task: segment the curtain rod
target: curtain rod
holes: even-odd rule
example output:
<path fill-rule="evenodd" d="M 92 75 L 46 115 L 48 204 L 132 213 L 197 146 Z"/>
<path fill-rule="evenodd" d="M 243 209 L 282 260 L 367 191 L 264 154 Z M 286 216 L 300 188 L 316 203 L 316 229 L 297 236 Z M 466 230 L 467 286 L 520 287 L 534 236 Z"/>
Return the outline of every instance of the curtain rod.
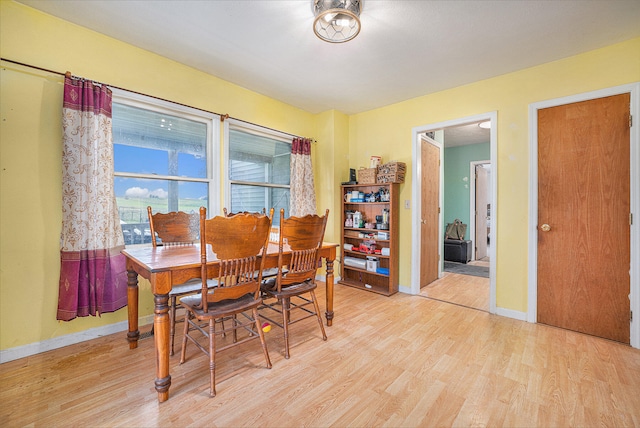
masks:
<path fill-rule="evenodd" d="M 198 110 L 203 112 L 220 116 L 221 122 L 222 122 L 226 119 L 233 119 L 244 123 L 261 127 L 270 130 L 291 136 L 295 138 L 306 138 L 257 124 L 244 120 L 232 117 L 227 114 L 221 114 L 200 108 L 169 100 L 155 96 L 146 94 L 106 83 L 96 82 L 104 85 L 121 90 L 163 101 Z M 48 69 L 33 65 L 16 61 L 9 59 L 0 57 L 0 60 L 19 65 L 62 76 L 71 76 L 71 73 L 67 71 L 65 73 Z M 314 143 L 318 142 L 314 139 L 310 140 Z"/>

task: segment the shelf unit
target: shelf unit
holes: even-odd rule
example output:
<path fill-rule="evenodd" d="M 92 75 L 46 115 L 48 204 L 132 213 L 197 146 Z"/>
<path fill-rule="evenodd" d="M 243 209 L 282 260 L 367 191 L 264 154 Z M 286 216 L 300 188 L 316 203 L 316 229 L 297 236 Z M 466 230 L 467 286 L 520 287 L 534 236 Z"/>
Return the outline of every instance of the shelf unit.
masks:
<path fill-rule="evenodd" d="M 399 203 L 399 183 L 380 183 L 372 184 L 342 185 L 341 245 L 342 249 L 341 277 L 339 284 L 345 285 L 389 296 L 398 291 L 398 277 Z M 344 224 L 348 218 L 347 212 L 359 211 L 365 221 L 376 225 L 376 216 L 382 215 L 384 209 L 388 209 L 388 229 L 348 227 Z M 347 194 L 357 191 L 366 194 L 377 193 L 382 189 L 388 191 L 389 196 L 388 201 L 378 202 L 359 202 L 347 201 Z M 367 261 L 367 256 L 376 258 L 379 267 L 388 269 L 388 275 L 345 264 L 345 257 Z M 357 248 L 365 241 L 374 241 L 377 249 L 388 248 L 388 255 L 366 253 L 361 251 L 346 250 L 345 244 L 350 244 Z M 384 232 L 388 233 L 388 239 L 378 239 L 378 232 Z"/>

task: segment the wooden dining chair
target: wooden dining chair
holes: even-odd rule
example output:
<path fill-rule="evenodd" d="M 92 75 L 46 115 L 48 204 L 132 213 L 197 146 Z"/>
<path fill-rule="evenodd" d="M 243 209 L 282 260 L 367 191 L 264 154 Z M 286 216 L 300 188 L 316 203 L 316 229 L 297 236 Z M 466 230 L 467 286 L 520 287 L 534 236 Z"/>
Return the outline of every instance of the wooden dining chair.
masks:
<path fill-rule="evenodd" d="M 226 207 L 222 209 L 225 217 L 229 217 L 241 213 L 252 214 L 257 215 L 261 214 L 266 215 L 266 208 L 264 208 L 259 212 L 252 212 L 248 211 L 236 212 L 236 213 L 228 211 Z M 277 268 L 267 268 L 262 271 L 262 279 L 264 280 L 267 278 L 275 277 L 277 273 Z M 277 243 L 277 240 L 274 240 L 273 236 L 277 236 L 278 231 L 278 227 L 272 227 L 270 233 L 269 242 L 273 242 Z"/>
<path fill-rule="evenodd" d="M 260 339 L 267 367 L 271 369 L 271 365 L 259 315 L 257 309 L 262 303 L 260 293 L 261 273 L 265 259 L 261 254 L 266 254 L 273 213 L 268 216 L 242 213 L 230 217 L 219 216 L 206 220 L 206 208 L 200 208 L 201 271 L 202 281 L 202 294 L 184 297 L 181 302 L 186 309 L 180 364 L 185 362 L 187 343 L 192 342 L 209 357 L 210 381 L 210 395 L 215 397 L 215 359 L 216 353 L 256 338 Z M 216 347 L 216 335 L 223 335 L 233 330 L 233 341 L 228 340 L 222 347 Z M 219 329 L 216 320 L 228 318 L 232 327 Z M 209 261 L 207 247 L 215 254 L 219 262 L 208 266 Z M 217 281 L 217 287 L 208 291 L 206 279 L 211 276 Z M 208 347 L 204 346 L 197 340 L 203 336 L 208 338 Z M 239 339 L 237 332 L 244 332 L 245 336 Z"/>
<path fill-rule="evenodd" d="M 176 211 L 167 213 L 153 213 L 151 205 L 147 207 L 152 244 L 154 247 L 161 246 L 169 247 L 174 246 L 193 245 L 199 241 L 200 226 L 199 225 L 200 219 L 198 213 L 188 213 L 180 211 Z M 177 308 L 181 306 L 179 299 L 184 296 L 200 292 L 202 283 L 200 277 L 190 279 L 181 284 L 173 286 L 169 294 L 170 338 L 170 355 L 174 355 L 174 346 L 175 326 L 177 318 L 176 315 Z M 208 286 L 214 286 L 215 284 L 212 280 Z"/>
<path fill-rule="evenodd" d="M 320 251 L 323 242 L 329 210 L 327 209 L 324 216 L 312 215 L 284 218 L 284 210 L 280 210 L 280 231 L 279 240 L 278 271 L 276 277 L 262 282 L 261 288 L 264 300 L 261 310 L 263 318 L 284 329 L 285 358 L 289 358 L 289 326 L 310 317 L 316 317 L 321 331 L 323 340 L 327 340 L 315 292 L 317 287 L 315 279 L 320 257 Z M 282 317 L 281 321 L 276 320 L 270 315 L 274 312 L 280 313 Z M 290 261 L 285 262 L 285 253 L 290 253 Z M 290 315 L 295 311 L 295 319 Z"/>

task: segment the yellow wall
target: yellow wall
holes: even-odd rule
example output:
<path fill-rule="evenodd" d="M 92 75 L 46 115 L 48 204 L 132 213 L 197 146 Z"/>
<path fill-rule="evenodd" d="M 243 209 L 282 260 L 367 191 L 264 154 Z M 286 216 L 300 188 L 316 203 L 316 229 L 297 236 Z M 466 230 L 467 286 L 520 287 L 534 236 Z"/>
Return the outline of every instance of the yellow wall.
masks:
<path fill-rule="evenodd" d="M 381 155 L 384 162 L 393 159 L 408 163 L 407 179 L 401 189 L 401 201 L 411 199 L 412 128 L 493 111 L 497 111 L 498 201 L 498 224 L 496 290 L 498 307 L 523 312 L 527 311 L 528 195 L 529 154 L 528 137 L 528 107 L 532 103 L 640 81 L 640 37 L 629 41 L 569 58 L 406 101 L 350 117 L 350 156 L 352 165 L 367 165 L 370 155 Z M 400 228 L 400 285 L 409 286 L 411 281 L 411 210 L 401 209 Z"/>
<path fill-rule="evenodd" d="M 56 322 L 59 267 L 59 239 L 61 227 L 61 120 L 63 77 L 2 61 L 1 90 L 0 169 L 1 173 L 0 218 L 0 349 L 4 350 L 92 328 L 126 320 L 126 309 L 96 317 L 81 318 L 68 322 Z M 0 55 L 4 58 L 60 72 L 70 71 L 74 74 L 113 85 L 234 117 L 293 134 L 314 137 L 317 128 L 316 116 L 185 66 L 16 3 L 2 0 L 0 4 Z M 153 305 L 148 283 L 141 280 L 140 316 L 152 314 Z M 323 141 L 317 137 L 319 143 L 315 145 L 316 162 L 322 164 Z"/>
<path fill-rule="evenodd" d="M 393 159 L 406 162 L 409 169 L 406 182 L 401 188 L 401 200 L 411 199 L 411 131 L 414 127 L 492 111 L 498 111 L 498 229 L 497 306 L 517 311 L 526 312 L 528 183 L 528 105 L 534 102 L 618 85 L 640 80 L 640 38 L 573 57 L 351 116 L 334 111 L 313 115 L 169 60 L 12 2 L 0 0 L 0 55 L 5 58 L 57 71 L 70 71 L 74 74 L 124 88 L 212 111 L 294 134 L 313 137 L 319 142 L 312 149 L 319 211 L 329 208 L 332 212 L 327 231 L 327 240 L 339 241 L 339 203 L 337 188 L 348 176 L 348 168 L 368 165 L 370 155 L 381 155 L 384 161 Z M 64 323 L 55 321 L 58 288 L 61 209 L 60 179 L 62 77 L 3 62 L 1 75 L 0 170 L 0 349 L 4 350 L 92 328 L 126 320 L 126 310 Z M 411 210 L 401 209 L 400 284 L 409 287 L 411 278 Z M 152 314 L 152 300 L 147 283 L 141 283 L 141 315 Z"/>
<path fill-rule="evenodd" d="M 317 115 L 317 123 L 316 138 L 323 143 L 320 150 L 316 150 L 313 157 L 314 168 L 316 172 L 315 185 L 317 193 L 317 203 L 318 211 L 330 208 L 330 217 L 328 221 L 325 241 L 340 242 L 340 215 L 341 203 L 338 189 L 342 182 L 348 180 L 349 173 L 348 144 L 348 116 L 333 110 Z"/>

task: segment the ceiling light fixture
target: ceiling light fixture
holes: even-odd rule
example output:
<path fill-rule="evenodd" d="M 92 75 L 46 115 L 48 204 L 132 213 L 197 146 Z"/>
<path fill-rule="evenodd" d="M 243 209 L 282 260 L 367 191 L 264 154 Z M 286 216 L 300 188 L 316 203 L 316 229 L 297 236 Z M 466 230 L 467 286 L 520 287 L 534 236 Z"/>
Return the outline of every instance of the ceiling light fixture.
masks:
<path fill-rule="evenodd" d="M 486 129 L 490 129 L 491 127 L 491 121 L 484 121 L 486 122 L 482 122 L 478 123 L 478 126 L 481 128 Z"/>
<path fill-rule="evenodd" d="M 340 43 L 348 41 L 356 37 L 360 31 L 360 22 L 359 18 L 362 8 L 363 0 L 313 0 L 313 10 L 315 18 L 313 26 L 314 32 L 320 39 L 332 43 Z"/>

